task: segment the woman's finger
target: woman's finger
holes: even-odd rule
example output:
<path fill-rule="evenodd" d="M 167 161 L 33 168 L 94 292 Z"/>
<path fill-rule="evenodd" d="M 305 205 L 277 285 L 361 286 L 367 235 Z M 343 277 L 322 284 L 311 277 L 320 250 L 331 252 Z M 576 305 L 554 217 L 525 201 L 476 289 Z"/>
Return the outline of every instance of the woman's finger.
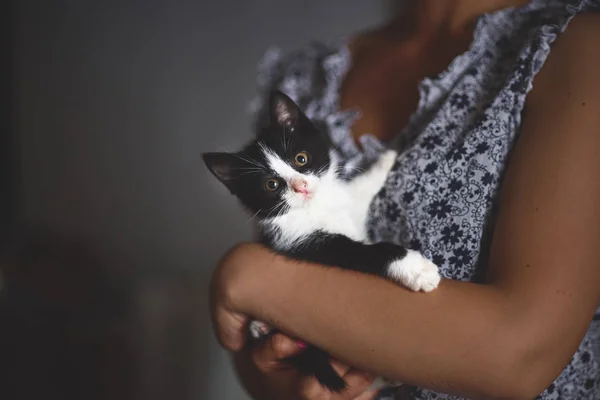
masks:
<path fill-rule="evenodd" d="M 380 390 L 367 390 L 353 400 L 374 400 L 376 397 L 379 391 Z"/>
<path fill-rule="evenodd" d="M 281 360 L 298 353 L 303 350 L 296 341 L 281 333 L 276 333 L 271 336 L 256 342 L 252 350 L 252 354 L 253 360 L 259 369 L 266 372 L 276 369 L 281 368 Z"/>
<path fill-rule="evenodd" d="M 242 349 L 245 343 L 248 319 L 245 315 L 234 312 L 222 306 L 223 305 L 215 301 L 212 307 L 212 313 L 213 325 L 217 339 L 224 348 L 231 351 L 238 351 Z"/>
<path fill-rule="evenodd" d="M 232 280 L 228 276 L 227 270 L 228 262 L 228 255 L 226 255 L 220 263 L 212 276 L 210 284 L 210 303 L 211 317 L 216 336 L 222 346 L 231 351 L 239 351 L 244 347 L 248 328 L 248 317 L 234 309 L 228 300 L 229 296 L 226 294 L 233 290 L 227 286 L 231 285 Z"/>
<path fill-rule="evenodd" d="M 350 367 L 344 364 L 339 361 L 332 359 L 331 358 L 330 363 L 332 367 L 339 376 L 343 378 L 350 369 Z"/>
<path fill-rule="evenodd" d="M 296 392 L 298 393 L 298 398 L 302 400 L 322 400 L 329 399 L 333 396 L 329 391 L 318 382 L 315 378 L 311 377 L 304 377 L 299 380 Z"/>
<path fill-rule="evenodd" d="M 271 346 L 276 356 L 280 360 L 294 355 L 299 353 L 305 349 L 307 345 L 303 342 L 298 340 L 293 339 L 286 335 L 281 333 L 278 333 L 271 335 L 270 340 Z"/>
<path fill-rule="evenodd" d="M 343 376 L 347 386 L 341 393 L 333 393 L 319 383 L 316 379 L 307 377 L 302 379 L 298 382 L 298 391 L 299 397 L 303 400 L 370 400 L 375 398 L 378 390 L 368 390 L 374 379 L 370 374 L 349 368 L 349 371 Z M 338 362 L 335 368 L 340 367 L 347 368 Z"/>
<path fill-rule="evenodd" d="M 374 398 L 377 392 L 378 391 L 369 390 L 369 387 L 375 378 L 371 374 L 351 368 L 343 377 L 347 385 L 346 391 L 337 396 L 333 396 L 331 400 L 370 400 Z"/>

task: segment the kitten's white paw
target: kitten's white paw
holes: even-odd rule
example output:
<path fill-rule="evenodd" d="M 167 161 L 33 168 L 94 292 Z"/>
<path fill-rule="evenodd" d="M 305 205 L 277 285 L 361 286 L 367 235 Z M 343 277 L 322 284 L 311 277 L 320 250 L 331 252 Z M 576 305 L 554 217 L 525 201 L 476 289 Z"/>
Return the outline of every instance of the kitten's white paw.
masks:
<path fill-rule="evenodd" d="M 411 290 L 428 292 L 438 287 L 441 278 L 437 266 L 418 252 L 413 250 L 408 250 L 407 254 L 404 258 L 391 262 L 388 267 L 387 272 L 389 277 L 405 286 Z"/>
<path fill-rule="evenodd" d="M 271 327 L 265 323 L 260 321 L 254 320 L 250 322 L 249 329 L 253 338 L 259 338 L 266 335 L 270 333 L 271 329 Z"/>
<path fill-rule="evenodd" d="M 399 387 L 403 385 L 403 383 L 391 381 L 387 379 L 380 377 L 376 377 L 369 387 L 368 390 L 379 390 L 392 387 Z"/>

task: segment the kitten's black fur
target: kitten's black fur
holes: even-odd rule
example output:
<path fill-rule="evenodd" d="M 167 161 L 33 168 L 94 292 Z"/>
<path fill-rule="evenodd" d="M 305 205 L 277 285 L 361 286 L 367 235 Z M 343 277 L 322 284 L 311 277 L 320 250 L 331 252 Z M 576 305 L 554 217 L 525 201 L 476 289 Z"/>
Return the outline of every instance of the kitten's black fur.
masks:
<path fill-rule="evenodd" d="M 286 190 L 291 190 L 285 180 L 272 169 L 264 152 L 265 148 L 278 155 L 281 160 L 285 161 L 300 174 L 310 174 L 322 178 L 326 176 L 332 155 L 330 151 L 332 144 L 327 134 L 316 128 L 293 101 L 283 93 L 275 91 L 269 98 L 271 122 L 260 133 L 257 138 L 238 153 L 204 153 L 204 159 L 209 169 L 241 202 L 251 213 L 255 214 L 261 223 L 277 215 L 285 215 L 291 208 L 285 201 Z M 261 224 L 263 229 L 262 242 L 279 253 L 295 259 L 376 275 L 397 281 L 399 276 L 392 274 L 392 262 L 405 259 L 408 250 L 401 246 L 389 243 L 367 244 L 366 232 L 361 241 L 350 239 L 343 230 L 338 232 L 319 227 L 291 242 L 283 240 L 286 227 L 273 224 Z M 288 360 L 302 373 L 314 376 L 323 385 L 337 393 L 346 387 L 345 381 L 330 366 L 328 354 L 310 345 L 306 350 Z M 293 160 L 300 153 L 310 155 L 310 163 L 299 167 Z M 279 182 L 278 190 L 270 191 L 265 187 L 272 178 Z"/>
<path fill-rule="evenodd" d="M 316 173 L 330 163 L 329 149 L 332 145 L 328 135 L 321 131 L 316 129 L 310 120 L 299 109 L 291 99 L 281 92 L 274 92 L 270 97 L 270 105 L 272 112 L 270 124 L 262 129 L 257 138 L 236 153 L 204 153 L 203 158 L 210 171 L 229 189 L 231 193 L 237 196 L 245 208 L 260 219 L 268 216 L 270 211 L 282 200 L 282 191 L 270 192 L 264 190 L 264 184 L 268 179 L 276 177 L 276 172 L 266 168 L 267 164 L 262 147 L 267 148 L 290 159 L 300 151 L 305 151 L 311 155 L 311 163 L 303 167 L 296 167 L 299 173 Z M 285 212 L 277 208 L 277 212 Z"/>

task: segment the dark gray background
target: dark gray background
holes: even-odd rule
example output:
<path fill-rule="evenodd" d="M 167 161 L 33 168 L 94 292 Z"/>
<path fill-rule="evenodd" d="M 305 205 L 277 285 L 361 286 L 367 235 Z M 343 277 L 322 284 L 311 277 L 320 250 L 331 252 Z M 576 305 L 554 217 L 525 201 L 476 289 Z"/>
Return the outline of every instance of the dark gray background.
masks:
<path fill-rule="evenodd" d="M 159 0 L 63 0 L 45 1 L 25 0 L 17 2 L 15 13 L 13 102 L 16 139 L 18 217 L 21 227 L 41 227 L 52 234 L 76 237 L 95 248 L 101 260 L 100 267 L 129 276 L 130 330 L 139 367 L 135 374 L 141 399 L 246 399 L 235 379 L 225 353 L 219 349 L 211 333 L 207 310 L 207 279 L 219 256 L 235 242 L 250 238 L 251 226 L 238 205 L 204 169 L 199 153 L 219 149 L 234 149 L 249 138 L 250 119 L 245 110 L 255 91 L 256 64 L 268 46 L 276 45 L 289 50 L 315 39 L 328 39 L 349 34 L 380 22 L 389 12 L 388 3 L 353 0 L 263 0 L 226 2 Z"/>

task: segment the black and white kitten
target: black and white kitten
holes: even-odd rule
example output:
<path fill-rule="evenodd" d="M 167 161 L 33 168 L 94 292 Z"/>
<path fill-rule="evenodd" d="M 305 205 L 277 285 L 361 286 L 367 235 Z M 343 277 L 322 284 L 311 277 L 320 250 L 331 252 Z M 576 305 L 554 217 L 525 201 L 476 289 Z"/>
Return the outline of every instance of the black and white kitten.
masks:
<path fill-rule="evenodd" d="M 397 156 L 396 151 L 388 150 L 367 170 L 352 180 L 340 179 L 338 172 L 339 166 L 329 136 L 317 128 L 292 100 L 282 92 L 274 91 L 269 98 L 270 124 L 261 131 L 256 139 L 237 153 L 207 153 L 203 155 L 206 164 L 210 170 L 241 202 L 258 220 L 264 243 L 277 252 L 295 259 L 381 276 L 415 291 L 429 292 L 437 287 L 440 279 L 437 266 L 417 252 L 391 243 L 370 243 L 367 234 L 367 216 L 370 203 L 382 186 Z M 345 389 L 345 383 L 330 366 L 328 354 L 310 345 L 305 351 L 289 360 L 303 373 L 315 376 L 321 384 L 334 391 Z M 252 336 L 268 334 L 271 328 L 255 320 L 251 325 Z"/>

